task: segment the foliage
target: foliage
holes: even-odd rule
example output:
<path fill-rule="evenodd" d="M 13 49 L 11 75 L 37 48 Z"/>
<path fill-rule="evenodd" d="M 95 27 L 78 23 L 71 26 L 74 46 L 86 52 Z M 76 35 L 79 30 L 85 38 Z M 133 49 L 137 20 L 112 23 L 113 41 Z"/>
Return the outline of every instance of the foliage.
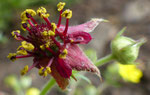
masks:
<path fill-rule="evenodd" d="M 15 95 L 39 95 L 39 91 L 40 92 L 37 88 L 33 88 L 31 87 L 32 81 L 32 79 L 28 76 L 24 76 L 19 78 L 18 79 L 16 75 L 11 75 L 7 76 L 4 80 L 5 84 L 9 87 L 12 88 L 15 93 Z"/>

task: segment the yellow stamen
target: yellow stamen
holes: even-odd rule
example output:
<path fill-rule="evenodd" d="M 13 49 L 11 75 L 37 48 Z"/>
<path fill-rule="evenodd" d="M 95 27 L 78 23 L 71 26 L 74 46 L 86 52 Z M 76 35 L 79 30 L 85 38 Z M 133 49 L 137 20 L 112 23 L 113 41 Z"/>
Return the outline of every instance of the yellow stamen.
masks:
<path fill-rule="evenodd" d="M 58 10 L 59 11 L 63 10 L 64 6 L 65 6 L 65 2 L 60 2 L 57 4 Z"/>
<path fill-rule="evenodd" d="M 45 50 L 45 48 L 49 48 L 50 44 L 50 42 L 48 42 L 42 45 L 40 45 L 40 48 L 43 50 Z"/>
<path fill-rule="evenodd" d="M 72 17 L 72 11 L 69 9 L 65 10 L 61 15 L 61 16 L 66 18 L 69 19 Z"/>
<path fill-rule="evenodd" d="M 16 55 L 18 54 L 14 53 L 8 53 L 10 54 L 6 57 L 13 61 L 17 60 L 16 59 Z"/>
<path fill-rule="evenodd" d="M 44 32 L 41 32 L 42 37 L 43 36 L 47 36 L 48 35 L 47 31 L 42 31 Z"/>
<path fill-rule="evenodd" d="M 25 71 L 28 71 L 28 66 L 27 64 L 24 68 Z"/>
<path fill-rule="evenodd" d="M 30 28 L 30 24 L 27 24 L 26 21 L 22 21 L 21 24 L 21 29 L 24 31 L 26 31 L 26 28 L 23 27 L 22 24 L 26 23 L 28 28 L 29 26 Z"/>
<path fill-rule="evenodd" d="M 67 48 L 66 50 L 65 48 L 61 54 L 59 54 L 59 58 L 61 58 L 65 59 L 67 54 L 68 54 Z"/>
<path fill-rule="evenodd" d="M 55 30 L 57 27 L 55 23 L 51 23 L 52 31 L 55 32 Z"/>
<path fill-rule="evenodd" d="M 46 77 L 47 75 L 47 71 L 44 71 L 43 76 Z"/>
<path fill-rule="evenodd" d="M 20 45 L 17 49 L 18 52 L 20 50 L 24 47 L 21 46 Z"/>
<path fill-rule="evenodd" d="M 75 42 L 73 41 L 75 40 L 70 40 L 71 43 Z"/>
<path fill-rule="evenodd" d="M 21 71 L 21 75 L 25 75 L 28 71 L 29 68 L 27 64 Z"/>
<path fill-rule="evenodd" d="M 11 33 L 14 38 L 17 39 L 16 33 L 20 34 L 20 31 L 18 30 L 14 30 L 16 31 L 12 31 Z"/>
<path fill-rule="evenodd" d="M 26 21 L 22 21 L 21 23 L 21 28 L 23 31 L 27 31 L 26 30 L 22 25 L 24 23 L 26 23 Z"/>
<path fill-rule="evenodd" d="M 28 54 L 26 50 L 22 49 L 23 50 L 17 50 L 17 55 L 27 55 Z"/>
<path fill-rule="evenodd" d="M 26 74 L 26 73 L 28 73 L 23 70 L 21 70 L 20 73 L 22 76 Z"/>
<path fill-rule="evenodd" d="M 55 34 L 53 31 L 49 30 L 50 31 L 45 31 L 41 32 L 41 35 L 44 36 L 54 36 Z"/>
<path fill-rule="evenodd" d="M 44 67 L 41 67 L 39 70 L 39 75 L 42 76 L 43 74 Z"/>
<path fill-rule="evenodd" d="M 43 17 L 48 18 L 50 16 L 47 12 L 45 8 L 44 7 L 40 7 L 37 11 L 37 13 L 42 19 Z"/>
<path fill-rule="evenodd" d="M 47 48 L 50 46 L 50 42 L 47 42 L 45 45 L 46 49 Z"/>
<path fill-rule="evenodd" d="M 50 67 L 46 67 L 47 74 L 48 72 L 50 75 L 51 71 L 51 68 Z"/>
<path fill-rule="evenodd" d="M 23 48 L 30 51 L 34 50 L 34 46 L 32 44 L 25 41 L 21 41 L 23 42 L 21 43 Z"/>
<path fill-rule="evenodd" d="M 26 13 L 30 14 L 31 16 L 35 16 L 36 14 L 36 12 L 32 9 L 26 9 L 25 11 L 21 13 L 21 18 L 24 22 L 25 21 L 29 19 L 26 15 Z"/>
<path fill-rule="evenodd" d="M 55 36 L 55 32 L 54 32 L 50 30 L 48 32 L 49 37 L 50 36 Z"/>
<path fill-rule="evenodd" d="M 40 48 L 43 50 L 45 50 L 45 45 L 40 45 Z"/>
<path fill-rule="evenodd" d="M 39 75 L 45 77 L 46 77 L 48 72 L 47 69 L 47 67 L 45 71 L 43 71 L 44 69 L 44 67 L 41 67 L 39 70 Z"/>

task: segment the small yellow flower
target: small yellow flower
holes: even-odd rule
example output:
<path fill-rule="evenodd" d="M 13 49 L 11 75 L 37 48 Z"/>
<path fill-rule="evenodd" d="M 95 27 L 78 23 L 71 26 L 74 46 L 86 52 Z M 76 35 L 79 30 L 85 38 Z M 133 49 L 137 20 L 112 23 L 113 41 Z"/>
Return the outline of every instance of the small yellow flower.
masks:
<path fill-rule="evenodd" d="M 36 88 L 29 88 L 26 92 L 26 94 L 24 95 L 40 95 L 40 90 Z"/>
<path fill-rule="evenodd" d="M 125 65 L 119 64 L 119 73 L 122 78 L 127 81 L 134 83 L 139 83 L 141 78 L 143 75 L 142 71 L 135 66 L 137 65 Z"/>

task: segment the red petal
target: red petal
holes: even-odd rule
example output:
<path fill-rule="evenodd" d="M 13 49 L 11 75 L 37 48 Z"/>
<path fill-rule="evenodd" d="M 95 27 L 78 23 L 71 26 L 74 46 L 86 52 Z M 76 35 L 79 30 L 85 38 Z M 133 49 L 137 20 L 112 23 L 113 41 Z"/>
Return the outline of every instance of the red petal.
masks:
<path fill-rule="evenodd" d="M 68 63 L 67 63 L 62 59 L 58 58 L 56 63 L 54 64 L 56 64 L 56 68 L 60 75 L 65 78 L 70 78 L 70 77 L 72 74 L 72 69 Z"/>
<path fill-rule="evenodd" d="M 61 89 L 63 90 L 68 86 L 69 82 L 68 78 L 65 78 L 60 75 L 56 68 L 56 64 L 54 62 L 51 66 L 51 70 L 52 70 L 51 74 L 54 78 Z"/>
<path fill-rule="evenodd" d="M 68 35 L 69 39 L 75 41 L 73 43 L 87 44 L 88 42 L 92 40 L 92 38 L 90 34 L 85 32 L 81 32 L 80 31 L 76 32 L 72 32 L 72 33 Z"/>
<path fill-rule="evenodd" d="M 79 31 L 88 32 L 92 32 L 97 26 L 100 22 L 105 21 L 102 19 L 95 18 L 83 24 L 78 25 L 74 26 L 70 26 L 68 29 L 68 33 Z M 61 25 L 58 30 L 60 31 L 58 32 L 63 32 L 65 28 L 65 26 L 63 25 Z"/>
<path fill-rule="evenodd" d="M 51 67 L 51 72 L 52 70 L 51 75 L 53 76 L 60 88 L 64 90 L 67 86 L 68 86 L 69 82 L 68 78 L 66 78 L 62 77 L 58 71 L 57 71 L 56 67 L 56 63 L 54 62 L 53 62 L 50 67 Z M 40 68 L 40 66 L 46 67 L 48 63 L 50 60 L 49 58 L 36 59 L 35 57 L 34 61 L 39 63 L 38 66 L 35 67 Z"/>
<path fill-rule="evenodd" d="M 68 49 L 68 54 L 66 60 L 65 58 L 66 63 L 69 63 L 72 69 L 74 69 L 78 71 L 88 71 L 92 72 L 96 74 L 100 77 L 100 72 L 98 68 L 91 62 L 80 48 L 76 45 L 70 45 Z"/>

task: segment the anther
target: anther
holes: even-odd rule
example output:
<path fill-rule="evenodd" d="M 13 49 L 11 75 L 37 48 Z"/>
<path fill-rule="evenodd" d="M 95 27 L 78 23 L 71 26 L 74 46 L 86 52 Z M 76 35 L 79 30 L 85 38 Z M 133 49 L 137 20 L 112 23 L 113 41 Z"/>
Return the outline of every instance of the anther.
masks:
<path fill-rule="evenodd" d="M 70 19 L 72 16 L 72 11 L 69 9 L 65 10 L 61 15 L 61 16 L 67 18 L 65 19 Z"/>
<path fill-rule="evenodd" d="M 34 10 L 30 9 L 26 9 L 25 11 L 21 13 L 21 17 L 22 21 L 26 21 L 27 20 L 31 17 L 36 15 L 36 12 Z"/>
<path fill-rule="evenodd" d="M 44 7 L 40 7 L 37 11 L 37 13 L 40 17 L 45 18 L 47 18 L 51 15 L 49 15 Z"/>
<path fill-rule="evenodd" d="M 30 51 L 34 50 L 34 45 L 32 45 L 32 44 L 25 41 L 22 41 L 21 43 L 23 48 Z"/>
<path fill-rule="evenodd" d="M 68 54 L 67 48 L 66 50 L 65 48 L 61 54 L 59 54 L 59 58 L 65 59 L 67 54 Z"/>
<path fill-rule="evenodd" d="M 41 67 L 39 70 L 39 75 L 42 76 L 43 74 L 44 67 Z"/>
<path fill-rule="evenodd" d="M 55 32 L 55 30 L 57 27 L 55 23 L 51 23 L 52 31 Z"/>
<path fill-rule="evenodd" d="M 31 18 L 32 17 L 31 14 L 30 14 L 26 12 L 26 14 L 27 18 Z"/>
<path fill-rule="evenodd" d="M 51 71 L 51 68 L 50 67 L 46 67 L 47 74 L 48 72 L 50 75 Z"/>
<path fill-rule="evenodd" d="M 44 71 L 43 76 L 44 77 L 48 76 L 47 75 L 47 71 Z"/>
<path fill-rule="evenodd" d="M 11 32 L 11 33 L 14 38 L 17 39 L 17 36 L 20 35 L 20 31 L 18 30 L 14 31 Z"/>
<path fill-rule="evenodd" d="M 17 60 L 16 59 L 17 54 L 15 53 L 8 53 L 10 54 L 6 57 L 13 61 Z"/>
<path fill-rule="evenodd" d="M 21 71 L 21 75 L 25 75 L 28 71 L 29 68 L 27 64 Z"/>
<path fill-rule="evenodd" d="M 28 54 L 26 50 L 22 49 L 21 50 L 17 50 L 17 55 L 27 55 Z"/>
<path fill-rule="evenodd" d="M 55 36 L 55 32 L 50 30 L 48 32 L 49 37 L 50 36 Z"/>
<path fill-rule="evenodd" d="M 59 11 L 63 10 L 64 6 L 65 6 L 65 2 L 60 2 L 57 4 L 58 10 Z"/>

